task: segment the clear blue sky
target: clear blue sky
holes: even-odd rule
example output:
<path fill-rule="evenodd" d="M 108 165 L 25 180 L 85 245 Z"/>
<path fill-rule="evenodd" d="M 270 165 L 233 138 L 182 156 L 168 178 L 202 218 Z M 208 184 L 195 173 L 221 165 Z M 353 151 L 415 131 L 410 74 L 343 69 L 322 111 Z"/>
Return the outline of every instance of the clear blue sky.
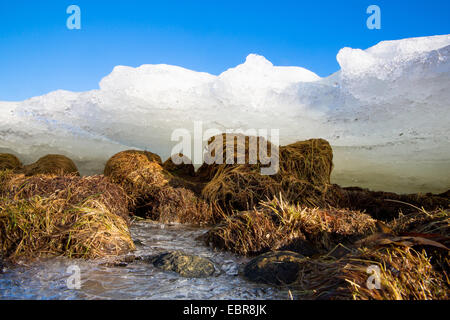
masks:
<path fill-rule="evenodd" d="M 59 89 L 82 91 L 98 88 L 98 82 L 117 65 L 138 66 L 142 64 L 164 63 L 183 66 L 190 69 L 217 74 L 242 62 L 249 53 L 262 54 L 276 65 L 293 65 L 305 67 L 324 77 L 338 70 L 336 55 L 341 47 L 367 48 L 383 40 L 388 40 L 450 33 L 450 0 L 401 0 L 283 1 L 185 0 L 181 1 L 169 0 L 152 1 L 122 0 L 41 0 L 37 1 L 21 0 L 0 0 L 0 100 L 21 100 Z M 371 3 L 380 6 L 382 14 L 382 30 L 370 30 L 366 28 L 366 9 Z M 66 8 L 72 4 L 78 5 L 82 12 L 82 30 L 68 30 L 66 26 Z"/>

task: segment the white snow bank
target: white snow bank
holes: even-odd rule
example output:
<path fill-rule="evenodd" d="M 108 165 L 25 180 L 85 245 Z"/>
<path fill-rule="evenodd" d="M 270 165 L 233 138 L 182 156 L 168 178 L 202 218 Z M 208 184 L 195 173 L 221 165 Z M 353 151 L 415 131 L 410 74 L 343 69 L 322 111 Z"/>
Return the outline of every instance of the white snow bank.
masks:
<path fill-rule="evenodd" d="M 335 148 L 336 157 L 334 175 L 335 182 L 396 191 L 444 191 L 450 187 L 450 112 L 450 35 L 382 42 L 366 50 L 343 48 L 336 57 L 342 69 L 328 78 L 321 78 L 312 72 L 300 67 L 277 67 L 263 57 L 255 54 L 249 55 L 244 63 L 217 76 L 168 65 L 144 65 L 138 68 L 119 66 L 100 82 L 100 89 L 81 93 L 58 91 L 21 102 L 0 102 L 0 151 L 13 151 L 26 162 L 30 162 L 47 153 L 63 153 L 73 158 L 85 173 L 99 172 L 108 157 L 121 150 L 131 148 L 149 149 L 167 159 L 174 144 L 170 139 L 172 131 L 177 128 L 193 129 L 193 120 L 203 120 L 204 129 L 213 127 L 220 129 L 279 128 L 282 144 L 314 137 L 321 137 L 330 141 Z"/>

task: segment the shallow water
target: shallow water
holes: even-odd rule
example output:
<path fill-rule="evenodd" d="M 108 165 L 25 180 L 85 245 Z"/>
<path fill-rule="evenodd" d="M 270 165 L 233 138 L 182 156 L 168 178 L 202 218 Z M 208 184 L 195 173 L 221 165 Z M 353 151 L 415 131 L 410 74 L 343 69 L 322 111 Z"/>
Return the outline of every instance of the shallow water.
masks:
<path fill-rule="evenodd" d="M 0 274 L 0 299 L 288 299 L 289 294 L 287 289 L 278 289 L 251 283 L 245 280 L 239 273 L 247 259 L 226 252 L 217 252 L 203 245 L 202 241 L 195 239 L 207 231 L 203 229 L 184 225 L 167 225 L 150 222 L 135 222 L 130 229 L 134 240 L 140 240 L 143 245 L 137 245 L 134 255 L 139 256 L 151 255 L 168 250 L 179 250 L 211 259 L 216 267 L 216 275 L 211 277 L 199 279 L 191 279 L 180 277 L 177 273 L 162 271 L 145 261 L 137 261 L 121 267 L 113 267 L 104 265 L 104 260 L 89 261 L 60 258 L 43 259 L 28 265 L 22 264 L 6 270 L 4 274 Z M 81 273 L 81 288 L 77 290 L 68 288 L 67 280 L 73 273 L 67 270 L 72 265 L 79 266 Z"/>

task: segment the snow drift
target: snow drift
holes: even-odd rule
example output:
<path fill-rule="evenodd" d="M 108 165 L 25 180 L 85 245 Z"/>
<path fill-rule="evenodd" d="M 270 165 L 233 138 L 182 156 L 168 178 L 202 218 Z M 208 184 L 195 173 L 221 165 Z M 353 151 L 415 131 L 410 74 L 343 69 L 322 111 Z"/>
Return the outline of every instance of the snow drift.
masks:
<path fill-rule="evenodd" d="M 450 187 L 450 60 L 450 35 L 382 42 L 366 50 L 343 48 L 336 57 L 342 69 L 327 78 L 321 78 L 312 72 L 300 67 L 276 67 L 262 56 L 250 54 L 244 63 L 217 76 L 168 65 L 146 65 L 136 68 L 118 66 L 100 82 L 100 89 L 81 93 L 57 91 L 21 102 L 0 102 L 0 152 L 14 152 L 24 163 L 31 162 L 48 153 L 60 153 L 71 157 L 85 174 L 101 172 L 105 161 L 115 153 L 125 149 L 136 148 L 150 150 L 168 158 L 174 143 L 169 140 L 173 130 L 179 128 L 193 129 L 193 122 L 201 119 L 204 128 L 233 129 L 279 128 L 281 144 L 311 138 L 325 138 L 334 146 L 335 156 L 334 182 L 344 185 L 356 185 L 396 192 L 444 191 Z"/>

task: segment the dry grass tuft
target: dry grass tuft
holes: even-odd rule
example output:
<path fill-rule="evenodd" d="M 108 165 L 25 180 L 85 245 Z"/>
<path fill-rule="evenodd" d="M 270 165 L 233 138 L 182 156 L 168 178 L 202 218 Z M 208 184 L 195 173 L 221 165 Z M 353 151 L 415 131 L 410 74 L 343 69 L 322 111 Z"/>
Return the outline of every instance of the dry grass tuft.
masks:
<path fill-rule="evenodd" d="M 154 199 L 151 203 L 151 208 L 147 214 L 148 218 L 165 223 L 177 222 L 178 223 L 186 223 L 198 225 L 211 225 L 218 222 L 222 217 L 214 208 L 197 196 L 190 190 L 183 188 L 179 188 L 165 187 L 160 190 L 154 195 Z"/>
<path fill-rule="evenodd" d="M 134 246 L 128 230 L 129 216 L 128 206 L 129 200 L 123 189 L 119 186 L 110 182 L 108 178 L 101 176 L 82 177 L 71 175 L 37 175 L 28 177 L 23 174 L 16 174 L 9 170 L 0 171 L 0 247 L 1 253 L 13 261 L 21 258 L 26 259 L 31 259 L 39 257 L 64 255 L 75 258 L 95 258 L 120 254 L 133 250 Z"/>
<path fill-rule="evenodd" d="M 29 165 L 24 166 L 23 171 L 26 176 L 38 175 L 39 174 L 58 175 L 71 174 L 75 175 L 79 175 L 78 169 L 73 161 L 67 157 L 62 155 L 46 155 L 34 163 Z"/>
<path fill-rule="evenodd" d="M 322 186 L 330 183 L 330 178 L 333 165 L 333 153 L 330 145 L 325 139 L 311 139 L 306 141 L 301 141 L 285 146 L 280 147 L 280 173 L 283 175 L 291 175 L 300 180 L 306 181 L 316 186 Z"/>
<path fill-rule="evenodd" d="M 347 299 L 366 300 L 370 299 L 381 300 L 422 300 L 449 299 L 450 286 L 449 277 L 449 249 L 445 245 L 449 239 L 449 210 L 440 210 L 433 212 L 420 210 L 393 221 L 388 226 L 384 225 L 382 233 L 375 234 L 355 243 L 365 246 L 359 249 L 346 247 L 348 254 L 338 258 L 333 258 L 333 252 L 318 258 L 301 261 L 299 275 L 295 286 L 298 297 L 304 299 Z M 368 286 L 376 283 L 379 278 L 379 288 Z"/>
<path fill-rule="evenodd" d="M 408 215 L 400 215 L 399 218 L 393 220 L 389 225 L 397 234 L 410 233 L 433 234 L 441 235 L 446 237 L 450 237 L 450 210 L 441 210 L 443 209 L 430 212 L 424 210 L 420 210 Z"/>
<path fill-rule="evenodd" d="M 152 208 L 152 203 L 157 192 L 169 183 L 170 175 L 162 168 L 159 156 L 149 152 L 131 150 L 118 153 L 109 159 L 105 167 L 104 174 L 111 179 L 111 181 L 120 185 L 131 199 L 130 208 L 135 214 L 145 216 Z"/>
<path fill-rule="evenodd" d="M 377 300 L 424 300 L 449 299 L 450 285 L 447 275 L 436 271 L 431 262 L 429 257 L 425 251 L 418 252 L 411 248 L 399 247 L 392 246 L 373 250 L 369 249 L 363 249 L 359 254 L 354 257 L 349 258 L 349 266 L 345 269 L 342 276 L 349 285 L 349 290 L 353 299 L 362 300 L 374 299 Z M 379 267 L 380 272 L 381 288 L 378 290 L 368 289 L 366 284 L 368 277 L 367 268 L 371 264 Z"/>
<path fill-rule="evenodd" d="M 158 156 L 149 152 L 131 151 L 125 151 L 115 155 L 107 162 L 105 170 L 105 175 L 109 176 L 114 182 L 122 186 L 131 199 L 130 208 L 134 214 L 163 222 L 175 222 L 188 223 L 202 225 L 214 223 L 217 221 L 218 217 L 214 209 L 192 191 L 185 188 L 188 183 L 179 177 L 174 176 L 162 167 Z"/>
<path fill-rule="evenodd" d="M 303 206 L 314 207 L 320 207 L 325 208 L 329 206 L 325 199 L 325 196 L 328 185 L 314 185 L 304 180 L 301 180 L 292 175 L 281 175 L 281 183 L 280 181 L 281 188 L 280 192 L 285 200 L 293 204 L 299 204 Z"/>
<path fill-rule="evenodd" d="M 260 137 L 248 137 L 241 135 L 228 135 L 222 140 L 214 137 L 209 141 L 208 153 L 213 154 L 215 159 L 223 160 L 224 164 L 203 165 L 197 173 L 199 177 L 208 181 L 201 194 L 206 200 L 219 206 L 227 213 L 231 213 L 235 210 L 250 210 L 261 201 L 282 194 L 285 199 L 291 202 L 309 206 L 325 206 L 324 194 L 329 183 L 332 166 L 332 150 L 327 141 L 320 139 L 314 139 L 293 144 L 279 148 L 279 154 L 274 155 L 274 160 L 279 162 L 280 168 L 279 172 L 273 175 L 261 175 L 261 168 L 266 166 L 259 157 L 259 149 L 249 149 L 250 141 L 256 141 L 257 145 L 266 144 L 267 150 L 271 150 L 271 144 Z M 227 142 L 234 147 L 234 153 L 226 153 Z M 248 163 L 251 158 L 256 159 L 258 163 Z M 231 160 L 233 164 L 227 164 L 226 160 Z M 278 154 L 278 148 L 275 149 Z"/>
<path fill-rule="evenodd" d="M 105 204 L 97 200 L 89 199 L 77 205 L 70 204 L 64 199 L 51 197 L 46 199 L 36 196 L 26 200 L 19 200 L 1 199 L 0 204 L 0 247 L 3 254 L 13 261 L 21 258 L 28 259 L 40 257 L 64 255 L 73 258 L 97 258 L 122 254 L 134 249 L 134 245 L 130 235 L 126 221 L 121 217 L 109 210 Z"/>
<path fill-rule="evenodd" d="M 202 197 L 208 201 L 217 205 L 230 213 L 234 210 L 247 210 L 251 209 L 255 206 L 263 199 L 269 198 L 281 191 L 281 187 L 279 183 L 269 176 L 262 175 L 258 172 L 255 172 L 251 167 L 242 165 L 234 167 L 231 166 L 219 168 L 215 176 L 202 190 Z"/>
<path fill-rule="evenodd" d="M 262 206 L 271 214 L 276 216 L 279 224 L 287 226 L 292 230 L 300 229 L 308 241 L 312 243 L 315 247 L 326 250 L 330 250 L 338 244 L 343 242 L 350 243 L 374 233 L 376 230 L 376 221 L 366 214 L 359 212 L 333 208 L 324 209 L 303 207 L 296 205 L 289 205 L 285 203 L 280 199 L 275 199 L 270 202 L 262 203 Z"/>
<path fill-rule="evenodd" d="M 162 169 L 160 157 L 150 152 L 130 150 L 121 152 L 110 158 L 106 164 L 104 172 L 105 176 L 107 176 L 115 183 L 121 185 L 130 197 L 136 200 L 144 198 L 156 188 L 160 188 L 168 183 L 169 177 L 167 173 Z"/>
<path fill-rule="evenodd" d="M 14 200 L 27 200 L 37 196 L 46 198 L 51 197 L 64 200 L 67 205 L 77 205 L 89 199 L 98 201 L 105 205 L 109 211 L 122 217 L 128 222 L 129 214 L 128 208 L 129 204 L 129 199 L 121 187 L 109 181 L 109 179 L 101 175 L 97 176 L 82 177 L 70 175 L 55 176 L 51 175 L 40 175 L 27 177 L 22 174 L 14 174 L 11 171 L 0 173 L 0 196 Z"/>
<path fill-rule="evenodd" d="M 352 254 L 336 260 L 326 256 L 319 259 L 304 260 L 300 266 L 299 277 L 296 284 L 296 290 L 300 299 L 329 299 L 382 300 L 415 300 L 448 299 L 450 290 L 447 274 L 436 271 L 425 251 L 420 252 L 408 247 L 399 247 L 391 246 L 360 249 Z M 378 270 L 380 288 L 369 288 L 367 283 L 375 284 L 374 278 L 368 278 L 375 273 L 371 270 Z"/>
<path fill-rule="evenodd" d="M 204 163 L 197 172 L 197 176 L 202 180 L 207 182 L 212 180 L 217 174 L 219 170 L 223 171 L 227 168 L 233 168 L 238 166 L 247 165 L 251 170 L 249 171 L 259 171 L 260 168 L 267 165 L 261 163 L 268 159 L 260 157 L 260 151 L 261 147 L 265 147 L 267 151 L 262 153 L 270 157 L 271 155 L 272 144 L 262 137 L 250 136 L 246 136 L 242 134 L 224 134 L 211 137 L 208 142 L 207 149 L 207 159 L 211 164 Z M 278 157 L 278 154 L 273 155 Z"/>
<path fill-rule="evenodd" d="M 0 153 L 0 171 L 5 170 L 20 170 L 23 166 L 20 160 L 15 156 L 11 154 L 6 154 Z"/>
<path fill-rule="evenodd" d="M 241 212 L 231 217 L 227 217 L 219 224 L 213 227 L 207 234 L 205 238 L 206 244 L 216 248 L 229 251 L 243 255 L 256 255 L 276 248 L 281 245 L 280 242 L 286 235 L 280 227 L 268 216 L 264 213 L 255 210 L 253 211 Z M 303 236 L 299 231 L 295 236 L 301 237 Z"/>
<path fill-rule="evenodd" d="M 432 261 L 435 266 L 448 274 L 450 273 L 450 258 L 448 250 L 443 250 L 439 244 L 450 249 L 450 210 L 437 210 L 430 212 L 424 210 L 420 210 L 416 212 L 406 215 L 402 215 L 397 219 L 393 220 L 389 225 L 393 231 L 401 239 L 405 239 L 400 242 L 408 242 L 417 243 L 416 246 L 426 249 L 428 254 L 432 257 Z M 419 242 L 418 239 L 424 239 Z"/>
<path fill-rule="evenodd" d="M 252 255 L 271 250 L 295 248 L 298 253 L 308 255 L 305 251 L 311 251 L 311 247 L 320 250 L 329 250 L 341 242 L 349 243 L 362 238 L 374 232 L 376 221 L 363 213 L 331 208 L 325 209 L 311 208 L 287 204 L 278 198 L 268 202 L 263 202 L 259 208 L 232 216 L 227 218 L 219 225 L 210 230 L 205 241 L 215 247 L 246 255 Z"/>

